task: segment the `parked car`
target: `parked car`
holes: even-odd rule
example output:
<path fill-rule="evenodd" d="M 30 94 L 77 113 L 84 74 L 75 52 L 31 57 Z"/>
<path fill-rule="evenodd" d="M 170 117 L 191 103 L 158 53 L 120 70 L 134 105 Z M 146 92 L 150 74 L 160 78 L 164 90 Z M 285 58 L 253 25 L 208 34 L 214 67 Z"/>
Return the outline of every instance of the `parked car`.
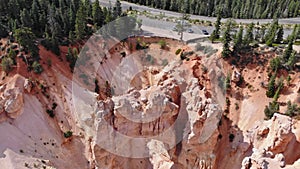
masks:
<path fill-rule="evenodd" d="M 172 29 L 173 31 L 177 31 L 177 27 L 175 25 Z"/>
<path fill-rule="evenodd" d="M 188 33 L 193 33 L 195 32 L 191 29 L 188 29 Z"/>
<path fill-rule="evenodd" d="M 208 30 L 202 30 L 202 32 L 204 35 L 208 35 L 210 34 L 206 31 Z"/>

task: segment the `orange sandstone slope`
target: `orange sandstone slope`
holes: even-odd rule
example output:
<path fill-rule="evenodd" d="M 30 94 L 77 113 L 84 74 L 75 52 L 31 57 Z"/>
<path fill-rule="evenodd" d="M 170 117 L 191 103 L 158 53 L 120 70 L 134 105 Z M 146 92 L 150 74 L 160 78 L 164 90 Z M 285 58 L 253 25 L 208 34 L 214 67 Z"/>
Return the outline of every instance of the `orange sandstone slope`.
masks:
<path fill-rule="evenodd" d="M 265 121 L 263 110 L 270 100 L 265 97 L 265 88 L 261 87 L 261 81 L 267 81 L 266 69 L 267 61 L 258 67 L 255 62 L 247 64 L 243 67 L 233 67 L 220 58 L 220 48 L 218 44 L 202 43 L 216 49 L 207 57 L 203 51 L 193 52 L 194 45 L 185 46 L 175 40 L 165 39 L 168 46 L 160 50 L 159 38 L 144 38 L 138 39 L 150 47 L 146 50 L 133 50 L 130 42 L 136 44 L 137 38 L 131 38 L 129 42 L 118 45 L 107 53 L 106 57 L 99 61 L 99 57 L 90 57 L 85 64 L 78 67 L 79 73 L 75 71 L 75 82 L 65 57 L 67 50 L 66 46 L 61 48 L 62 54 L 58 57 L 40 46 L 41 63 L 44 69 L 43 73 L 39 75 L 26 71 L 26 65 L 21 59 L 17 58 L 17 66 L 7 76 L 2 70 L 1 74 L 0 125 L 0 166 L 7 168 L 57 168 L 61 169 L 76 168 L 105 168 L 112 169 L 153 168 L 158 169 L 179 168 L 226 168 L 287 168 L 300 167 L 300 153 L 296 150 L 300 148 L 300 122 L 280 114 L 275 114 L 272 119 Z M 294 73 L 290 87 L 286 88 L 280 96 L 279 101 L 283 102 L 290 100 L 299 104 L 299 73 Z M 245 80 L 245 86 L 241 87 L 236 85 L 232 76 L 231 91 L 226 93 L 222 88 L 222 80 L 229 73 L 234 74 L 234 71 L 241 73 Z M 97 67 L 95 77 L 82 78 L 82 74 L 88 75 L 94 71 L 93 66 Z M 101 44 L 88 46 L 94 53 L 86 53 L 92 56 Z M 268 58 L 275 57 L 273 52 L 265 52 L 263 57 Z M 98 81 L 99 93 L 95 92 L 95 78 Z M 121 139 L 119 133 L 130 137 L 132 139 Z M 182 61 L 180 52 L 188 57 Z M 143 137 L 142 141 L 136 142 L 136 137 Z M 286 106 L 281 106 L 280 112 L 284 112 Z M 226 105 L 226 96 L 230 101 L 230 105 Z M 49 58 L 52 62 L 51 67 L 47 65 Z M 68 131 L 72 131 L 71 137 L 67 137 Z M 154 137 L 160 134 L 165 135 L 160 138 Z M 136 63 L 143 63 L 140 68 Z M 178 55 L 174 53 L 180 48 Z M 75 96 L 72 87 L 76 89 Z"/>

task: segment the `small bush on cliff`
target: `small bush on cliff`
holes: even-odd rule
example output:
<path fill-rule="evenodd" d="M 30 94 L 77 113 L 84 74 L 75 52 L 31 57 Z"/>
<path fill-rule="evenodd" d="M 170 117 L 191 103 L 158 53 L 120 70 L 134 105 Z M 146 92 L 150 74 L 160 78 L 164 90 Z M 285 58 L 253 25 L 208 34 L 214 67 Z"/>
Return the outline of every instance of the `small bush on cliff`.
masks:
<path fill-rule="evenodd" d="M 78 57 L 78 52 L 76 48 L 73 49 L 73 53 L 71 49 L 72 48 L 68 48 L 68 53 L 66 54 L 66 58 L 69 63 L 69 66 L 71 70 L 72 72 L 74 68 Z"/>
<path fill-rule="evenodd" d="M 281 77 L 277 83 L 276 87 L 277 85 L 277 87 L 276 91 L 273 97 L 273 100 L 276 101 L 278 100 L 279 96 L 280 93 L 284 86 L 284 82 L 282 81 L 285 80 Z"/>
<path fill-rule="evenodd" d="M 233 141 L 235 137 L 235 135 L 231 133 L 229 136 L 229 141 L 232 142 L 233 142 Z"/>
<path fill-rule="evenodd" d="M 273 74 L 270 79 L 268 85 L 268 90 L 266 92 L 266 96 L 270 98 L 271 98 L 275 95 L 276 89 L 275 84 L 276 74 Z"/>
<path fill-rule="evenodd" d="M 68 131 L 64 133 L 64 137 L 66 138 L 70 138 L 73 134 L 73 132 L 72 131 Z"/>
<path fill-rule="evenodd" d="M 13 64 L 13 60 L 12 59 L 8 57 L 4 57 L 2 60 L 1 64 L 2 70 L 6 72 L 7 74 L 10 70 L 11 71 Z"/>
<path fill-rule="evenodd" d="M 165 40 L 161 40 L 157 43 L 159 44 L 161 49 L 165 49 L 167 46 L 167 44 Z"/>
<path fill-rule="evenodd" d="M 55 116 L 54 111 L 51 109 L 47 109 L 46 111 L 48 115 L 52 118 L 56 117 Z"/>
<path fill-rule="evenodd" d="M 231 78 L 230 80 L 231 75 L 228 73 L 225 79 L 224 84 L 224 89 L 227 91 L 229 91 L 231 87 Z"/>
<path fill-rule="evenodd" d="M 177 49 L 175 53 L 177 56 L 182 50 L 181 49 Z"/>
<path fill-rule="evenodd" d="M 60 51 L 59 44 L 57 40 L 53 40 L 49 38 L 45 38 L 47 39 L 41 41 L 41 44 L 48 50 L 52 51 L 55 55 L 59 56 L 60 55 Z"/>
<path fill-rule="evenodd" d="M 269 119 L 273 117 L 274 113 L 278 112 L 279 110 L 279 103 L 275 101 L 271 101 L 273 102 L 270 102 L 268 106 L 265 106 L 264 112 L 267 119 Z"/>
<path fill-rule="evenodd" d="M 42 67 L 39 63 L 40 62 L 34 61 L 36 62 L 33 62 L 32 66 L 34 73 L 41 74 L 43 72 L 43 68 Z"/>
<path fill-rule="evenodd" d="M 96 78 L 94 82 L 95 83 L 95 87 L 94 91 L 97 93 L 101 92 L 100 91 L 100 88 L 98 82 L 98 80 Z"/>
<path fill-rule="evenodd" d="M 292 104 L 291 101 L 288 101 L 287 104 L 287 109 L 285 113 L 289 116 L 292 117 L 299 115 L 300 115 L 300 107 L 297 106 L 297 104 Z"/>
<path fill-rule="evenodd" d="M 57 103 L 54 102 L 52 105 L 52 110 L 55 110 L 57 106 Z"/>

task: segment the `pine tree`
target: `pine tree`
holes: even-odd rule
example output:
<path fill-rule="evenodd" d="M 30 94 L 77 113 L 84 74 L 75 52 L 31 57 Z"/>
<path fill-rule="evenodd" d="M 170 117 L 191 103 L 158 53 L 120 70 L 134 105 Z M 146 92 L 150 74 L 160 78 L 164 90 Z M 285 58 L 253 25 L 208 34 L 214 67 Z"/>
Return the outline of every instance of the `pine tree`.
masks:
<path fill-rule="evenodd" d="M 173 11 L 178 11 L 178 9 L 177 0 L 171 0 L 170 5 L 171 3 L 170 8 L 170 10 Z"/>
<path fill-rule="evenodd" d="M 57 14 L 55 13 L 56 9 L 54 5 L 51 5 L 51 8 L 50 6 L 48 16 L 47 18 L 49 27 L 51 34 L 51 39 L 54 39 L 61 35 L 61 28 L 59 24 L 57 18 L 59 17 L 55 15 Z"/>
<path fill-rule="evenodd" d="M 264 19 L 266 18 L 270 19 L 276 17 L 295 17 L 299 16 L 300 2 L 297 0 L 125 0 L 134 3 L 150 6 L 156 8 L 186 13 L 203 15 L 208 16 L 216 16 L 221 7 L 221 9 L 224 17 L 228 18 L 232 17 L 237 18 L 245 18 L 249 19 L 258 18 Z"/>
<path fill-rule="evenodd" d="M 279 44 L 280 43 L 281 43 L 283 39 L 284 29 L 283 31 L 283 27 L 284 26 L 280 25 L 278 30 L 277 35 L 275 42 Z"/>
<path fill-rule="evenodd" d="M 217 38 L 217 34 L 215 29 L 210 36 L 210 39 L 213 44 L 214 42 Z"/>
<path fill-rule="evenodd" d="M 22 11 L 19 2 L 18 4 L 18 0 L 10 0 L 8 3 L 7 14 L 8 12 L 8 18 L 10 18 L 15 19 L 20 17 L 20 12 Z"/>
<path fill-rule="evenodd" d="M 13 60 L 9 57 L 4 57 L 1 62 L 1 64 L 2 70 L 6 72 L 7 74 L 10 70 L 11 71 L 13 64 Z"/>
<path fill-rule="evenodd" d="M 29 12 L 25 7 L 21 12 L 20 16 L 21 22 L 23 27 L 27 27 L 32 28 L 32 22 Z"/>
<path fill-rule="evenodd" d="M 266 92 L 266 96 L 270 98 L 272 98 L 274 96 L 276 88 L 275 85 L 276 73 L 272 75 L 269 81 L 268 86 L 268 90 Z"/>
<path fill-rule="evenodd" d="M 94 25 L 95 23 L 96 25 L 101 27 L 102 26 L 104 21 L 104 17 L 103 12 L 99 4 L 99 0 L 96 0 L 93 4 L 93 13 L 92 11 L 93 18 Z"/>
<path fill-rule="evenodd" d="M 288 101 L 287 104 L 287 109 L 285 113 L 286 114 L 291 117 L 293 117 L 300 114 L 300 107 L 297 106 L 297 104 L 292 104 L 291 101 Z"/>
<path fill-rule="evenodd" d="M 223 47 L 222 56 L 223 58 L 227 58 L 229 57 L 231 53 L 230 46 L 231 36 L 230 31 L 231 33 L 231 27 L 232 21 L 230 20 L 228 20 L 226 24 L 226 29 L 223 36 Z"/>
<path fill-rule="evenodd" d="M 286 62 L 288 61 L 293 51 L 293 41 L 294 40 L 290 39 L 288 45 L 285 50 L 283 54 L 283 61 Z"/>
<path fill-rule="evenodd" d="M 39 22 L 38 20 L 39 24 L 39 28 L 38 31 L 41 32 L 42 35 L 43 33 L 44 32 L 47 25 L 47 11 L 49 10 L 40 10 L 39 13 Z M 47 9 L 48 7 L 48 6 L 47 3 L 46 5 L 44 1 L 40 1 L 40 9 Z"/>
<path fill-rule="evenodd" d="M 73 43 L 75 38 L 74 37 L 74 33 L 71 31 L 69 31 L 68 40 L 71 42 L 69 43 Z"/>
<path fill-rule="evenodd" d="M 233 51 L 234 53 L 238 53 L 242 47 L 243 39 L 243 29 L 244 31 L 242 24 L 239 29 L 239 31 L 236 37 L 235 36 Z"/>
<path fill-rule="evenodd" d="M 269 29 L 268 30 L 268 31 L 265 38 L 266 39 L 266 43 L 268 46 L 272 46 L 276 36 L 276 34 L 278 27 L 278 19 L 274 19 Z"/>
<path fill-rule="evenodd" d="M 39 13 L 40 7 L 39 9 L 39 4 L 38 0 L 33 0 L 30 13 L 30 16 L 32 20 L 33 24 L 33 29 L 37 31 L 38 31 L 40 27 L 39 20 Z"/>
<path fill-rule="evenodd" d="M 109 8 L 104 7 L 103 10 L 104 15 L 105 19 L 105 22 L 106 24 L 110 22 L 114 19 L 111 11 Z"/>
<path fill-rule="evenodd" d="M 221 12 L 218 12 L 216 23 L 215 22 L 215 27 L 216 39 L 219 39 L 220 37 L 220 33 L 221 19 Z"/>
<path fill-rule="evenodd" d="M 39 59 L 39 48 L 38 48 L 36 43 L 35 42 L 35 36 L 32 32 L 30 28 L 24 27 L 25 28 L 20 28 L 15 30 L 14 35 L 19 44 L 25 48 L 25 50 L 29 50 L 31 54 L 31 56 L 35 59 Z"/>
<path fill-rule="evenodd" d="M 281 66 L 280 63 L 280 58 L 278 57 L 276 57 L 270 60 L 270 67 L 273 72 L 277 72 L 277 71 L 280 67 Z"/>
<path fill-rule="evenodd" d="M 75 26 L 75 30 L 76 38 L 79 39 L 83 39 L 85 37 L 87 28 L 86 16 L 87 16 L 84 5 L 82 2 L 79 4 L 79 8 L 76 15 Z"/>
<path fill-rule="evenodd" d="M 274 113 L 277 113 L 279 110 L 279 106 L 278 102 L 274 101 L 273 101 L 269 103 L 269 106 L 266 106 L 264 112 L 267 119 L 269 119 L 273 117 Z"/>
<path fill-rule="evenodd" d="M 8 31 L 5 25 L 0 21 L 0 38 L 6 37 L 8 35 Z"/>
<path fill-rule="evenodd" d="M 262 25 L 259 32 L 260 40 L 261 43 L 265 43 L 266 40 L 265 39 L 266 27 L 263 25 Z"/>
<path fill-rule="evenodd" d="M 293 30 L 292 34 L 290 35 L 288 39 L 292 41 L 293 41 L 297 38 L 297 34 L 298 30 L 297 32 L 298 26 L 299 25 L 295 24 Z M 300 29 L 300 28 L 299 27 L 299 29 Z"/>
<path fill-rule="evenodd" d="M 86 13 L 86 16 L 91 18 L 92 16 L 92 6 L 90 0 L 85 0 L 84 4 L 84 8 Z"/>
<path fill-rule="evenodd" d="M 220 33 L 221 19 L 221 15 L 219 11 L 216 22 L 215 23 L 215 28 L 210 37 L 211 42 L 213 43 L 215 40 L 220 38 Z"/>
<path fill-rule="evenodd" d="M 251 42 L 252 43 L 254 39 L 253 31 L 254 25 L 254 23 L 252 23 L 248 26 L 245 37 L 243 41 L 243 44 L 244 42 L 245 46 L 249 46 Z"/>
<path fill-rule="evenodd" d="M 120 16 L 121 16 L 122 12 L 122 9 L 121 4 L 119 0 L 117 0 L 115 3 L 115 5 L 113 9 L 113 15 L 115 19 Z"/>
<path fill-rule="evenodd" d="M 287 62 L 288 69 L 292 70 L 293 69 L 296 62 L 296 52 L 294 51 L 290 56 Z"/>
<path fill-rule="evenodd" d="M 70 31 L 74 31 L 75 30 L 75 26 L 76 14 L 74 11 L 73 7 L 71 5 L 68 10 L 69 15 L 68 13 L 69 18 L 70 30 Z"/>

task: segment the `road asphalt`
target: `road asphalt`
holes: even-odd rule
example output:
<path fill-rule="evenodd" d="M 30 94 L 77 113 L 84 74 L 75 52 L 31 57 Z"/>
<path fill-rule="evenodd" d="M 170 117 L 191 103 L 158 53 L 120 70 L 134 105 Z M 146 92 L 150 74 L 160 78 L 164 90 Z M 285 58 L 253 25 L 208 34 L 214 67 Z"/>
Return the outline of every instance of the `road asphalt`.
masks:
<path fill-rule="evenodd" d="M 150 12 L 155 15 L 158 15 L 162 13 L 166 16 L 171 17 L 175 17 L 179 18 L 183 15 L 181 13 L 164 10 L 152 8 L 145 6 L 135 4 L 124 1 L 121 1 L 122 7 L 123 10 L 127 10 L 130 6 L 134 10 L 140 11 L 141 12 L 146 11 Z M 139 16 L 139 18 L 143 20 L 142 25 L 148 28 L 152 27 L 158 29 L 153 29 L 155 30 L 159 29 L 166 30 L 172 30 L 176 24 L 176 23 L 168 21 L 163 20 L 151 19 L 145 16 Z M 193 30 L 195 35 L 203 35 L 203 34 L 202 30 L 206 30 L 209 34 L 211 34 L 214 28 L 213 26 L 193 25 L 191 25 L 191 29 Z M 260 24 L 264 23 L 268 23 L 272 22 L 272 19 L 233 19 L 238 23 L 255 23 L 259 22 Z M 300 24 L 300 17 L 296 18 L 289 18 L 279 19 L 279 23 L 284 24 Z M 196 19 L 209 21 L 214 22 L 216 21 L 216 17 L 211 17 L 195 15 L 191 15 L 191 19 Z M 114 5 L 116 0 L 99 0 L 101 5 L 104 6 L 108 7 Z M 284 38 L 286 38 L 292 31 L 291 29 L 284 29 Z M 226 19 L 222 19 L 222 22 L 226 22 Z"/>
<path fill-rule="evenodd" d="M 179 17 L 182 15 L 181 13 L 164 10 L 152 8 L 145 6 L 139 5 L 132 3 L 127 2 L 125 1 L 121 1 L 123 11 L 124 10 L 130 9 L 129 8 L 131 5 L 132 9 L 140 11 L 148 11 L 154 14 L 158 14 L 163 13 L 167 16 Z M 272 22 L 272 19 L 236 19 L 234 20 L 238 23 L 253 23 L 251 22 L 258 23 L 256 22 L 263 23 L 268 23 Z M 296 17 L 298 18 L 287 18 L 279 19 L 279 23 L 284 24 L 300 24 L 300 17 Z M 196 15 L 191 15 L 191 19 L 196 19 L 209 21 L 214 22 L 216 21 L 216 17 L 211 17 Z M 107 7 L 111 4 L 113 6 L 116 0 L 100 0 L 100 4 Z M 222 20 L 225 22 L 226 20 L 227 19 Z"/>

